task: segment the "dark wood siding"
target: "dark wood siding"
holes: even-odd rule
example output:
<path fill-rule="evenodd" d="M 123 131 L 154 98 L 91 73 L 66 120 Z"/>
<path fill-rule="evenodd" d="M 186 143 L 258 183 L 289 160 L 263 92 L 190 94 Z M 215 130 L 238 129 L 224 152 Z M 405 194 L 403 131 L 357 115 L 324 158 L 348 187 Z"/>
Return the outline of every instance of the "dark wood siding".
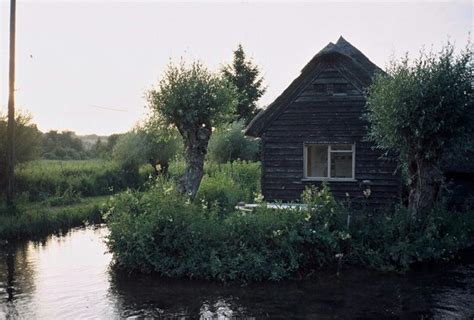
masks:
<path fill-rule="evenodd" d="M 261 137 L 262 141 L 262 192 L 267 201 L 296 201 L 300 199 L 301 193 L 307 185 L 314 184 L 319 185 L 321 182 L 305 181 L 303 170 L 304 161 L 303 156 L 304 143 L 336 144 L 334 143 L 355 144 L 355 181 L 331 181 L 329 184 L 335 196 L 340 199 L 346 199 L 346 193 L 353 202 L 361 202 L 366 200 L 363 195 L 363 190 L 367 188 L 361 184 L 363 180 L 370 180 L 371 195 L 366 201 L 372 206 L 382 206 L 394 203 L 399 196 L 400 188 L 400 178 L 394 174 L 396 167 L 395 162 L 381 159 L 381 154 L 372 148 L 371 144 L 365 141 L 366 124 L 361 117 L 365 103 L 365 99 L 361 89 L 356 87 L 350 79 L 350 75 L 343 74 L 336 66 L 328 65 L 313 79 L 309 83 L 277 118 L 270 123 Z"/>

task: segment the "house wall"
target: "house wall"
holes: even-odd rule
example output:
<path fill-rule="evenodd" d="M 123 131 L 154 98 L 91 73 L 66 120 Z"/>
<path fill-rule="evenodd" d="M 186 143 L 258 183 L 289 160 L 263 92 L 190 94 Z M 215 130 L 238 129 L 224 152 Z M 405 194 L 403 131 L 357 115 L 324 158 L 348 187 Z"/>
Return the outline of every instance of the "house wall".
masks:
<path fill-rule="evenodd" d="M 371 144 L 364 141 L 366 123 L 361 118 L 365 102 L 365 98 L 361 91 L 354 86 L 350 77 L 344 74 L 344 70 L 334 65 L 329 64 L 321 68 L 319 72 L 289 105 L 284 112 L 271 122 L 262 135 L 262 193 L 267 201 L 297 201 L 307 185 L 320 185 L 321 182 L 309 181 L 304 180 L 303 166 L 304 162 L 303 155 L 304 143 L 341 144 L 355 144 L 355 181 L 345 182 L 328 182 L 336 198 L 345 200 L 348 193 L 352 203 L 360 203 L 364 199 L 363 192 L 366 188 L 361 181 L 370 180 L 371 196 L 367 199 L 369 204 L 378 207 L 393 204 L 399 196 L 400 190 L 400 178 L 395 174 L 396 166 L 394 161 L 382 160 L 380 152 L 373 149 Z M 338 88 L 336 94 L 331 93 L 334 88 Z M 325 94 L 324 88 L 330 91 Z"/>

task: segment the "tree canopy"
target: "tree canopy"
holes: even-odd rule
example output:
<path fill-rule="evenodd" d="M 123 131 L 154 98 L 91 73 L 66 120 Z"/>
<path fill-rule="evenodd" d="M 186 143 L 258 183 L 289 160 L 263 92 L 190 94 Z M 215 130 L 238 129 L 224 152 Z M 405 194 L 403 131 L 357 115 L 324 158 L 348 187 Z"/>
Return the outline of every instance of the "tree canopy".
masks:
<path fill-rule="evenodd" d="M 455 54 L 454 46 L 448 43 L 439 54 L 422 52 L 419 58 L 411 61 L 407 56 L 400 61 L 393 61 L 388 70 L 388 75 L 379 74 L 368 91 L 367 110 L 367 118 L 369 122 L 369 137 L 380 149 L 396 151 L 402 164 L 407 165 L 410 187 L 410 207 L 414 213 L 430 208 L 437 196 L 442 180 L 440 164 L 446 153 L 468 146 L 473 142 L 474 122 L 472 90 L 473 81 L 472 70 L 472 51 L 469 44 L 460 54 Z"/>
<path fill-rule="evenodd" d="M 26 113 L 19 112 L 16 116 L 15 127 L 16 144 L 15 145 L 15 163 L 20 163 L 32 160 L 39 156 L 41 145 L 41 139 L 42 135 L 35 124 L 32 123 L 32 117 Z M 6 175 L 7 151 L 6 153 L 7 146 L 6 135 L 7 127 L 7 122 L 6 115 L 0 114 L 0 187 L 3 187 Z"/>
<path fill-rule="evenodd" d="M 184 157 L 186 164 L 186 169 L 180 184 L 180 190 L 194 198 L 203 175 L 203 166 L 209 140 L 213 129 L 229 121 L 235 104 L 235 90 L 233 86 L 219 75 L 211 72 L 199 62 L 195 62 L 188 66 L 183 61 L 178 65 L 169 65 L 157 87 L 149 91 L 147 95 L 150 109 L 155 120 L 165 126 L 175 126 L 182 137 L 184 145 Z"/>
<path fill-rule="evenodd" d="M 263 77 L 260 77 L 260 71 L 258 66 L 254 65 L 251 60 L 247 59 L 246 55 L 242 46 L 239 44 L 238 48 L 234 51 L 232 64 L 225 66 L 222 71 L 225 78 L 235 86 L 237 93 L 237 103 L 235 113 L 237 120 L 244 120 L 245 124 L 248 124 L 256 113 L 257 109 L 257 102 L 261 96 L 265 93 L 266 89 L 263 85 Z"/>

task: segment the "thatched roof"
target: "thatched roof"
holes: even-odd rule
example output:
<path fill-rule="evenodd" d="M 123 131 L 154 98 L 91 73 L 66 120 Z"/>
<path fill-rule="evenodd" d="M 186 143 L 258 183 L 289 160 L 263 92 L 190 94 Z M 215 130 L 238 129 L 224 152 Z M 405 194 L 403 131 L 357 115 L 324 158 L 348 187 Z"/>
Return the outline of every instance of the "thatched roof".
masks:
<path fill-rule="evenodd" d="M 335 44 L 330 43 L 315 55 L 306 66 L 302 69 L 301 73 L 277 99 L 265 109 L 259 112 L 250 123 L 246 129 L 245 134 L 250 136 L 259 137 L 265 130 L 268 125 L 281 114 L 292 101 L 296 98 L 298 94 L 308 83 L 308 79 L 313 79 L 315 75 L 323 69 L 320 67 L 329 61 L 336 61 L 344 70 L 346 75 L 349 74 L 353 82 L 358 88 L 362 89 L 370 85 L 373 77 L 376 72 L 383 72 L 362 53 L 341 36 Z"/>

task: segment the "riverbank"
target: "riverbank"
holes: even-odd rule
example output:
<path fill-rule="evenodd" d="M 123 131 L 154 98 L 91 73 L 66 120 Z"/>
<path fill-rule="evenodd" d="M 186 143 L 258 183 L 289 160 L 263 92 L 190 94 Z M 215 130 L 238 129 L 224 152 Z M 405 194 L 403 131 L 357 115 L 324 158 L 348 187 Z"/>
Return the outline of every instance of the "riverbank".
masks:
<path fill-rule="evenodd" d="M 78 227 L 88 224 L 93 224 L 102 222 L 101 209 L 110 196 L 98 196 L 96 197 L 88 197 L 82 198 L 71 204 L 54 206 L 47 202 L 38 202 L 19 204 L 16 208 L 14 212 L 9 212 L 4 208 L 0 208 L 0 241 L 19 239 L 35 239 L 50 234 L 64 231 L 74 227 Z"/>
<path fill-rule="evenodd" d="M 338 276 L 333 272 L 322 272 L 307 280 L 253 283 L 243 286 L 239 283 L 229 283 L 223 284 L 213 281 L 166 279 L 153 275 L 131 274 L 110 268 L 112 257 L 103 240 L 108 234 L 107 228 L 101 227 L 73 228 L 63 236 L 50 236 L 38 241 L 21 241 L 0 247 L 0 319 L 83 319 L 87 318 L 112 319 L 132 318 L 185 319 L 330 319 L 334 318 L 387 319 L 472 319 L 474 315 L 473 296 L 474 274 L 473 252 L 462 260 L 414 270 L 402 275 L 355 268 L 343 268 Z"/>

